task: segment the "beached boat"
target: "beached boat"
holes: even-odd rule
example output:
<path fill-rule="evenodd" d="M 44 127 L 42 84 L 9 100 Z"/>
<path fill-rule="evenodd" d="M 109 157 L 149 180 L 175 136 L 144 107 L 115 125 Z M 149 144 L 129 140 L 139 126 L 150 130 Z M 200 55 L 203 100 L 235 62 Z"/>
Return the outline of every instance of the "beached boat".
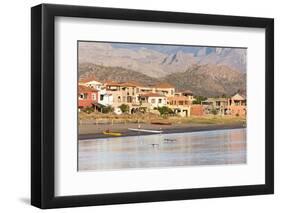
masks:
<path fill-rule="evenodd" d="M 144 129 L 140 129 L 128 128 L 128 130 L 142 132 L 157 133 L 161 133 L 164 131 L 158 130 L 154 130 Z"/>
<path fill-rule="evenodd" d="M 172 125 L 172 123 L 159 121 L 154 121 L 156 122 L 151 122 L 151 124 L 158 125 Z"/>
<path fill-rule="evenodd" d="M 122 134 L 118 132 L 114 132 L 104 131 L 103 134 L 105 135 L 118 136 L 122 136 Z"/>

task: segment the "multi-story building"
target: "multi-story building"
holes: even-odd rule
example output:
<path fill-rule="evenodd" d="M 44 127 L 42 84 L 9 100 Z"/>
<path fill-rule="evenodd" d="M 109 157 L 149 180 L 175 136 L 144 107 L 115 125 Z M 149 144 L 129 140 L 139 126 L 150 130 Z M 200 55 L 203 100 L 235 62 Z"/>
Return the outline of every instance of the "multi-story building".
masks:
<path fill-rule="evenodd" d="M 175 92 L 175 87 L 168 83 L 160 83 L 155 85 L 151 88 L 153 88 L 152 92 L 158 93 L 167 96 L 165 97 L 169 97 L 174 96 Z"/>
<path fill-rule="evenodd" d="M 234 95 L 229 99 L 228 100 L 228 105 L 227 109 L 229 114 L 238 116 L 242 116 L 246 115 L 247 111 L 246 102 L 246 96 L 238 93 L 237 93 Z"/>
<path fill-rule="evenodd" d="M 203 105 L 205 110 L 205 114 L 210 114 L 215 113 L 221 115 L 234 115 L 239 116 L 246 115 L 246 98 L 245 96 L 238 93 L 237 93 L 229 98 L 209 98 L 201 103 Z"/>
<path fill-rule="evenodd" d="M 129 112 L 132 113 L 140 111 L 148 111 L 160 107 L 167 106 L 173 110 L 177 114 L 184 117 L 188 117 L 193 115 L 198 116 L 205 114 L 210 114 L 214 113 L 222 115 L 246 115 L 246 97 L 238 93 L 229 98 L 209 98 L 198 105 L 193 104 L 194 99 L 193 92 L 189 90 L 175 92 L 175 88 L 168 83 L 161 83 L 154 85 L 143 85 L 135 81 L 123 82 L 107 81 L 102 83 L 93 77 L 79 81 L 79 108 L 87 106 L 94 106 L 98 105 L 100 107 L 107 106 L 111 106 L 115 109 L 117 109 L 123 104 L 129 105 Z"/>
<path fill-rule="evenodd" d="M 103 87 L 103 83 L 97 80 L 96 78 L 92 76 L 93 77 L 91 77 L 84 79 L 80 80 L 79 83 L 81 85 L 83 85 L 97 90 L 101 90 Z"/>
<path fill-rule="evenodd" d="M 78 88 L 78 105 L 79 109 L 80 109 L 88 107 L 92 107 L 96 102 L 97 104 L 98 96 L 98 91 L 94 89 L 83 85 L 79 85 Z"/>
<path fill-rule="evenodd" d="M 168 97 L 168 102 L 169 106 L 174 112 L 174 113 L 179 115 L 183 117 L 189 117 L 190 115 L 192 101 L 187 97 L 182 95 L 176 95 L 178 96 Z"/>
<path fill-rule="evenodd" d="M 145 94 L 141 94 L 139 97 L 140 106 L 148 106 L 150 110 L 155 108 L 162 107 L 167 105 L 167 97 L 165 95 L 157 93 L 143 93 Z"/>
<path fill-rule="evenodd" d="M 195 99 L 193 95 L 193 92 L 189 90 L 183 90 L 185 91 L 181 91 L 175 92 L 175 95 L 173 96 L 183 96 L 187 97 L 188 100 L 192 103 Z"/>
<path fill-rule="evenodd" d="M 209 98 L 201 103 L 204 107 L 205 114 L 216 114 L 223 115 L 227 114 L 228 99 L 226 98 Z"/>
<path fill-rule="evenodd" d="M 113 103 L 115 104 L 130 103 L 134 103 L 137 101 L 136 90 L 136 86 L 130 83 L 120 83 L 112 81 L 107 81 L 106 83 L 105 81 L 106 92 L 113 95 Z"/>

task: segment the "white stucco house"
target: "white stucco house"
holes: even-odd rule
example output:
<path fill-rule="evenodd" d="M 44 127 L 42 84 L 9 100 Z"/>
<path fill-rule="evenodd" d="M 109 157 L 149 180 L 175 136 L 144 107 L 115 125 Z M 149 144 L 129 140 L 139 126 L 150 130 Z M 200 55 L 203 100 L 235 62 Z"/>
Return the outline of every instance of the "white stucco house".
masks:
<path fill-rule="evenodd" d="M 148 103 L 150 107 L 150 109 L 153 109 L 158 107 L 162 107 L 167 105 L 167 97 L 165 95 L 157 93 L 144 93 L 146 94 L 141 94 L 140 97 L 140 102 L 143 103 Z"/>

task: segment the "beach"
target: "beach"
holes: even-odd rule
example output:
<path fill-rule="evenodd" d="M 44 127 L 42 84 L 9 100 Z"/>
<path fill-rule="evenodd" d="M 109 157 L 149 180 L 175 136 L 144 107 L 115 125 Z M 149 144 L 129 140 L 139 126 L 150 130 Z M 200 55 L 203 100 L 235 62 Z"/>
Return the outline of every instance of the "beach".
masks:
<path fill-rule="evenodd" d="M 233 129 L 244 128 L 247 126 L 243 123 L 239 123 L 217 124 L 197 124 L 193 123 L 187 124 L 186 123 L 178 124 L 164 125 L 145 123 L 132 123 L 102 124 L 98 124 L 91 122 L 79 124 L 79 134 L 78 139 L 80 140 L 100 138 L 109 138 L 115 136 L 105 135 L 104 136 L 103 131 L 109 130 L 112 132 L 119 132 L 123 135 L 120 137 L 132 136 L 145 135 L 160 134 L 158 133 L 143 132 L 133 131 L 129 130 L 129 128 L 139 129 L 161 130 L 163 134 L 176 133 L 190 132 L 207 131 L 216 130 L 229 129 Z"/>

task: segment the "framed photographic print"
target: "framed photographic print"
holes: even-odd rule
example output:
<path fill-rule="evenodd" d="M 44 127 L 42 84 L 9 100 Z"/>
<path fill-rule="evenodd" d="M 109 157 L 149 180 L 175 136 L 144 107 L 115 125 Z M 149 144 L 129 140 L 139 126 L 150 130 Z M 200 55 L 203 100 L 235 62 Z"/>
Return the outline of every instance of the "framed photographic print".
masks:
<path fill-rule="evenodd" d="M 51 208 L 98 205 L 161 201 L 266 194 L 272 194 L 274 190 L 274 154 L 273 150 L 274 130 L 274 19 L 246 17 L 107 8 L 43 4 L 31 8 L 31 59 L 32 120 L 31 161 L 31 204 L 41 208 Z"/>

